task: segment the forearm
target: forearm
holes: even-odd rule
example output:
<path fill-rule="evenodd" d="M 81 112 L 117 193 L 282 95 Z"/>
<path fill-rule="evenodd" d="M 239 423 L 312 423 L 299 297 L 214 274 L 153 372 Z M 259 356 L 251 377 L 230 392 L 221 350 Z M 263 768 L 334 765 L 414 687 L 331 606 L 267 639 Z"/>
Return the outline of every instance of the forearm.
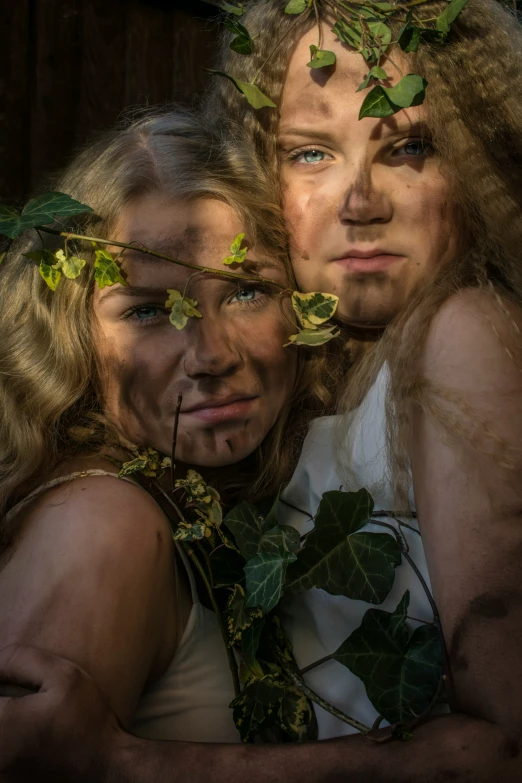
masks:
<path fill-rule="evenodd" d="M 127 736 L 111 759 L 110 770 L 105 769 L 98 780 L 103 783 L 181 783 L 189 779 L 193 783 L 278 783 L 301 783 L 305 778 L 308 783 L 362 783 L 436 783 L 450 779 L 456 783 L 488 783 L 500 779 L 505 783 L 518 783 L 522 778 L 522 765 L 518 744 L 493 725 L 461 715 L 455 714 L 434 719 L 417 729 L 412 740 L 408 742 L 393 741 L 381 744 L 359 735 L 331 741 L 298 745 L 257 746 L 213 745 L 149 741 Z"/>

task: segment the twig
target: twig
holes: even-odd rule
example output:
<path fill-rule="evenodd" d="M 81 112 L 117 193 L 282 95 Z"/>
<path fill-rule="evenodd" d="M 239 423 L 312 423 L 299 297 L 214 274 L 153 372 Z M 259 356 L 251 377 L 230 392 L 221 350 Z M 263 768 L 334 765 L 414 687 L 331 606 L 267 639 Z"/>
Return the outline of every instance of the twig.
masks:
<path fill-rule="evenodd" d="M 174 479 L 175 469 L 175 453 L 177 441 L 179 422 L 180 411 L 183 397 L 182 394 L 179 394 L 177 400 L 174 419 L 173 434 L 171 452 L 171 490 L 174 491 L 175 485 Z"/>
<path fill-rule="evenodd" d="M 361 733 L 365 733 L 371 731 L 370 727 L 352 718 L 323 699 L 309 687 L 303 679 L 291 668 L 286 660 L 282 656 L 278 656 L 278 660 L 279 664 L 301 693 L 302 693 L 319 706 L 343 722 L 351 726 Z"/>
<path fill-rule="evenodd" d="M 299 675 L 301 676 L 308 672 L 333 659 L 333 655 L 330 654 L 303 668 L 299 670 Z"/>

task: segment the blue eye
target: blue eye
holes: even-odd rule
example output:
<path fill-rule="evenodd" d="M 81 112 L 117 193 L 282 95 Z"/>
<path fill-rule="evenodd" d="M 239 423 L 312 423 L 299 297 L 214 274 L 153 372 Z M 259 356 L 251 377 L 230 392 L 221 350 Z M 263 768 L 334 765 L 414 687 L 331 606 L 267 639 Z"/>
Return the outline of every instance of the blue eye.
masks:
<path fill-rule="evenodd" d="M 428 154 L 432 149 L 431 143 L 425 140 L 419 139 L 408 142 L 400 148 L 406 153 L 404 154 L 411 156 L 419 156 Z"/>
<path fill-rule="evenodd" d="M 253 288 L 244 288 L 246 289 L 241 289 L 237 291 L 234 297 L 237 301 L 244 302 L 252 301 L 256 298 L 257 290 Z"/>
<path fill-rule="evenodd" d="M 143 320 L 147 320 L 156 317 L 158 314 L 159 307 L 152 305 L 147 305 L 135 308 L 134 314 L 138 319 Z"/>

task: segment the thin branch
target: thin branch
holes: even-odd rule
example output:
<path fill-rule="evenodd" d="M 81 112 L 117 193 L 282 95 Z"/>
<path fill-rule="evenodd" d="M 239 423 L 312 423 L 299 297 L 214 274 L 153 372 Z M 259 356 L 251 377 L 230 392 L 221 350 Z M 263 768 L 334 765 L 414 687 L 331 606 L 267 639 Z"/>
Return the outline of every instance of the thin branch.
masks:
<path fill-rule="evenodd" d="M 279 40 L 271 51 L 267 58 L 265 59 L 252 80 L 251 84 L 254 85 L 257 79 L 265 66 L 270 60 L 284 40 L 289 34 L 297 25 L 300 21 L 300 14 L 293 23 L 283 35 Z M 309 9 L 307 13 L 308 14 L 310 9 Z"/>
<path fill-rule="evenodd" d="M 330 654 L 303 668 L 299 670 L 299 675 L 301 676 L 308 672 L 333 659 L 333 655 Z"/>
<path fill-rule="evenodd" d="M 177 441 L 179 422 L 180 411 L 182 403 L 183 398 L 182 394 L 179 394 L 177 400 L 174 419 L 173 433 L 171 451 L 171 490 L 174 491 L 175 485 L 174 477 L 175 473 L 175 453 Z"/>

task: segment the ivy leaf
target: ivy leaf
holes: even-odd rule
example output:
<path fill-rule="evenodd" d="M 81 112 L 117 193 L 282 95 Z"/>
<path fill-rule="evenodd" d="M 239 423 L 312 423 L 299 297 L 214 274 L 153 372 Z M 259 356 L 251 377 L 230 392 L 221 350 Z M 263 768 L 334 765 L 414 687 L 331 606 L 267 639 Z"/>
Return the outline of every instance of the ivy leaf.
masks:
<path fill-rule="evenodd" d="M 360 49 L 362 42 L 362 29 L 360 23 L 355 22 L 351 25 L 340 19 L 334 26 L 333 30 L 342 42 L 348 44 L 354 48 Z"/>
<path fill-rule="evenodd" d="M 413 52 L 417 52 L 421 39 L 421 29 L 412 25 L 413 15 L 411 9 L 407 15 L 405 23 L 398 33 L 398 42 L 402 50 L 407 53 Z"/>
<path fill-rule="evenodd" d="M 265 532 L 278 525 L 278 513 L 281 491 L 281 487 L 274 499 L 268 499 L 263 510 L 260 506 L 260 504 L 257 504 L 263 518 L 262 528 Z"/>
<path fill-rule="evenodd" d="M 24 256 L 39 265 L 39 271 L 41 276 L 51 290 L 55 291 L 62 277 L 62 274 L 60 270 L 56 268 L 56 260 L 54 255 L 51 251 L 44 249 L 26 253 Z"/>
<path fill-rule="evenodd" d="M 464 8 L 468 0 L 451 0 L 448 6 L 437 19 L 436 24 L 436 30 L 444 34 L 448 33 L 451 25 Z"/>
<path fill-rule="evenodd" d="M 368 26 L 372 35 L 374 39 L 378 39 L 382 47 L 387 46 L 391 41 L 392 37 L 392 33 L 390 28 L 383 22 L 369 22 Z"/>
<path fill-rule="evenodd" d="M 251 742 L 261 732 L 276 725 L 281 701 L 285 691 L 285 683 L 269 674 L 259 679 L 253 679 L 231 703 L 234 721 L 243 742 Z"/>
<path fill-rule="evenodd" d="M 173 541 L 200 541 L 206 537 L 207 537 L 210 531 L 203 521 L 199 522 L 191 523 L 184 525 L 180 523 L 173 534 Z"/>
<path fill-rule="evenodd" d="M 289 341 L 286 346 L 291 344 L 298 345 L 304 345 L 312 347 L 319 346 L 338 336 L 341 332 L 334 326 L 325 329 L 317 330 L 314 326 L 314 329 L 304 329 L 298 332 L 297 334 L 289 336 Z"/>
<path fill-rule="evenodd" d="M 55 267 L 61 271 L 66 278 L 71 279 L 76 279 L 80 274 L 86 263 L 85 260 L 74 255 L 70 255 L 66 256 L 63 250 L 59 249 L 55 254 L 56 263 Z"/>
<path fill-rule="evenodd" d="M 227 587 L 244 582 L 244 570 L 245 560 L 239 553 L 225 546 L 221 546 L 212 552 L 210 556 L 210 562 L 212 578 L 212 586 L 215 588 Z"/>
<path fill-rule="evenodd" d="M 296 594 L 314 587 L 318 587 L 333 595 L 343 595 L 349 598 L 379 604 L 386 598 L 394 582 L 395 569 L 401 562 L 401 552 L 394 536 L 379 533 L 357 532 L 369 521 L 373 508 L 373 501 L 367 490 L 362 489 L 357 492 L 330 491 L 323 494 L 315 519 L 315 527 L 306 540 L 305 547 L 297 554 L 297 561 L 288 568 L 286 594 Z"/>
<path fill-rule="evenodd" d="M 26 230 L 41 225 L 52 223 L 56 217 L 70 217 L 81 213 L 92 212 L 91 208 L 73 199 L 66 194 L 59 192 L 50 192 L 41 195 L 27 203 L 21 213 L 10 207 L 0 207 L 0 233 L 12 238 L 17 236 Z"/>
<path fill-rule="evenodd" d="M 379 66 L 373 66 L 369 72 L 362 83 L 361 83 L 357 89 L 357 92 L 367 88 L 369 84 L 372 79 L 379 80 L 386 80 L 389 78 L 387 74 L 384 69 Z"/>
<path fill-rule="evenodd" d="M 335 314 L 338 304 L 339 298 L 332 294 L 326 294 L 318 292 L 306 293 L 301 293 L 295 290 L 292 295 L 292 305 L 299 318 L 300 322 L 305 329 L 316 330 L 317 326 L 326 322 Z"/>
<path fill-rule="evenodd" d="M 253 42 L 248 31 L 237 19 L 231 18 L 226 18 L 222 20 L 225 27 L 236 36 L 230 43 L 230 48 L 234 51 L 240 54 L 249 55 L 253 53 Z"/>
<path fill-rule="evenodd" d="M 202 314 L 197 309 L 198 302 L 182 295 L 180 291 L 173 289 L 167 289 L 169 297 L 164 306 L 171 309 L 169 320 L 178 330 L 182 330 L 186 326 L 189 317 L 194 317 L 201 318 Z"/>
<path fill-rule="evenodd" d="M 223 522 L 233 535 L 242 556 L 248 561 L 257 555 L 262 534 L 262 521 L 256 507 L 243 500 L 242 502 L 228 513 L 224 518 Z"/>
<path fill-rule="evenodd" d="M 98 248 L 94 242 L 95 254 L 94 277 L 100 290 L 107 286 L 111 286 L 117 283 L 125 286 L 127 284 L 121 274 L 120 269 L 110 252 L 103 248 Z"/>
<path fill-rule="evenodd" d="M 423 625 L 416 629 L 409 640 L 406 624 L 406 614 L 409 602 L 409 593 L 407 590 L 393 614 L 372 608 L 366 612 L 360 625 L 332 656 L 363 681 L 369 699 L 379 714 L 392 724 L 410 722 L 427 709 L 436 694 L 442 674 L 442 649 L 438 631 L 435 626 Z"/>
<path fill-rule="evenodd" d="M 283 11 L 287 14 L 295 15 L 302 13 L 308 9 L 311 4 L 311 0 L 290 0 Z"/>
<path fill-rule="evenodd" d="M 218 71 L 213 69 L 209 69 L 209 73 L 225 77 L 231 81 L 236 87 L 246 98 L 250 105 L 255 109 L 266 107 L 276 108 L 276 104 L 255 85 L 251 83 L 244 82 L 224 72 Z"/>
<path fill-rule="evenodd" d="M 331 66 L 336 63 L 336 56 L 334 52 L 327 50 L 322 50 L 314 45 L 310 45 L 310 51 L 311 59 L 307 64 L 308 67 L 313 68 L 319 68 Z"/>
<path fill-rule="evenodd" d="M 297 529 L 288 525 L 280 525 L 270 529 L 262 535 L 258 549 L 259 553 L 264 553 L 281 554 L 285 552 L 296 553 L 300 547 L 300 535 Z"/>
<path fill-rule="evenodd" d="M 313 707 L 309 699 L 294 686 L 287 686 L 281 700 L 279 714 L 279 724 L 288 735 L 296 742 L 302 742 L 311 739 L 316 739 L 310 735 L 310 731 L 315 722 L 315 717 Z"/>
<path fill-rule="evenodd" d="M 223 1 L 221 8 L 228 13 L 233 15 L 240 16 L 245 13 L 245 9 L 243 4 L 236 5 L 232 5 Z"/>
<path fill-rule="evenodd" d="M 288 564 L 296 560 L 296 555 L 285 551 L 283 554 L 261 553 L 248 561 L 244 568 L 246 579 L 246 607 L 260 607 L 264 613 L 269 613 L 279 602 L 281 598 Z"/>
<path fill-rule="evenodd" d="M 241 585 L 236 584 L 228 600 L 225 612 L 225 620 L 228 632 L 229 640 L 229 646 L 232 646 L 241 640 L 243 632 L 252 625 L 255 619 L 262 617 L 262 611 L 258 608 L 247 608 L 245 602 L 245 591 Z"/>
<path fill-rule="evenodd" d="M 241 642 L 241 650 L 246 666 L 257 676 L 262 676 L 261 668 L 257 658 L 257 654 L 262 633 L 267 619 L 263 616 L 258 619 L 255 619 L 251 625 L 243 631 Z"/>
<path fill-rule="evenodd" d="M 359 115 L 359 119 L 366 117 L 385 117 L 393 115 L 401 109 L 419 105 L 423 102 L 427 85 L 427 81 L 422 77 L 414 74 L 410 74 L 403 77 L 398 84 L 388 89 L 378 84 L 367 94 L 362 104 Z"/>
<path fill-rule="evenodd" d="M 227 257 L 223 260 L 223 264 L 229 265 L 234 264 L 240 264 L 244 262 L 248 251 L 247 247 L 241 249 L 241 245 L 245 237 L 245 233 L 239 233 L 231 244 L 230 251 L 231 255 Z"/>

